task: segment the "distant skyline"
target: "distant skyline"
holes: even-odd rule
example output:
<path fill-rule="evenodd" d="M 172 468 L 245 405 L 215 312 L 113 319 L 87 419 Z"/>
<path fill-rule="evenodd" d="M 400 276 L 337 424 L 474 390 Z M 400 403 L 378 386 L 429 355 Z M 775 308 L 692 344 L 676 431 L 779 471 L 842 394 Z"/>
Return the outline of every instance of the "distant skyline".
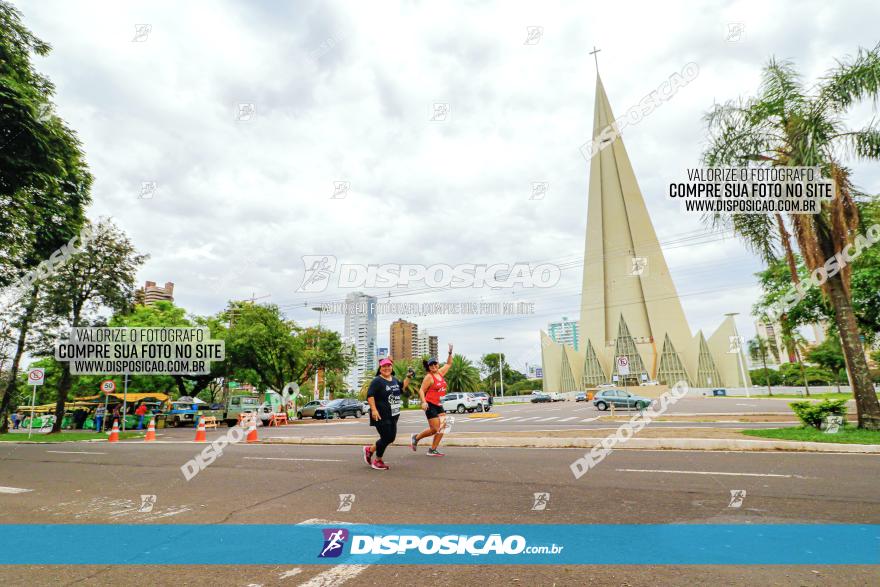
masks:
<path fill-rule="evenodd" d="M 751 338 L 756 330 L 750 312 L 759 292 L 754 275 L 763 266 L 739 241 L 709 232 L 696 216 L 686 216 L 664 195 L 666 185 L 697 164 L 705 142 L 702 116 L 715 103 L 755 94 L 762 67 L 770 56 L 792 60 L 808 84 L 859 47 L 876 45 L 880 6 L 873 1 L 831 5 L 823 2 L 708 2 L 697 10 L 683 2 L 636 6 L 626 4 L 400 3 L 373 5 L 337 2 L 259 3 L 210 2 L 78 3 L 16 1 L 26 26 L 54 48 L 47 58 L 34 57 L 35 66 L 57 86 L 56 111 L 79 136 L 95 179 L 90 217 L 111 216 L 149 257 L 137 281 L 175 282 L 175 302 L 193 314 L 220 312 L 229 298 L 261 297 L 304 326 L 317 325 L 316 303 L 344 299 L 354 288 L 301 293 L 304 255 L 333 255 L 340 263 L 485 264 L 547 261 L 561 266 L 561 279 L 554 288 L 444 290 L 415 294 L 404 288 L 390 290 L 392 301 L 535 302 L 534 315 L 430 316 L 378 315 L 378 346 L 388 347 L 388 325 L 399 317 L 416 322 L 472 360 L 501 348 L 514 368 L 540 363 L 539 330 L 565 316 L 578 321 L 589 167 L 578 149 L 591 137 L 596 69 L 591 51 L 598 46 L 598 68 L 618 117 L 686 63 L 697 62 L 700 75 L 657 110 L 622 133 L 691 329 L 713 332 L 724 312 L 736 312 L 740 334 Z M 880 169 L 847 159 L 860 190 L 880 192 Z M 322 326 L 343 333 L 344 316 L 324 313 Z M 854 126 L 872 118 L 867 104 L 851 115 Z M 362 290 L 382 302 L 389 290 Z"/>

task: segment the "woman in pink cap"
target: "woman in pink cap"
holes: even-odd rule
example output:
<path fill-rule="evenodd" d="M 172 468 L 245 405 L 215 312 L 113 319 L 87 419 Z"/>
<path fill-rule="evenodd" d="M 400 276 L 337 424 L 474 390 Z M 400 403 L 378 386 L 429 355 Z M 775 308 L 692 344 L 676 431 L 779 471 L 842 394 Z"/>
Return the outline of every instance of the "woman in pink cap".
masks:
<path fill-rule="evenodd" d="M 401 396 L 402 391 L 408 385 L 410 378 L 409 373 L 402 383 L 393 376 L 393 360 L 389 357 L 380 361 L 377 375 L 371 383 L 367 393 L 367 400 L 370 406 L 370 425 L 376 428 L 379 438 L 373 446 L 363 446 L 364 459 L 373 469 L 382 470 L 390 469 L 382 460 L 386 448 L 396 439 L 397 427 L 402 401 Z"/>

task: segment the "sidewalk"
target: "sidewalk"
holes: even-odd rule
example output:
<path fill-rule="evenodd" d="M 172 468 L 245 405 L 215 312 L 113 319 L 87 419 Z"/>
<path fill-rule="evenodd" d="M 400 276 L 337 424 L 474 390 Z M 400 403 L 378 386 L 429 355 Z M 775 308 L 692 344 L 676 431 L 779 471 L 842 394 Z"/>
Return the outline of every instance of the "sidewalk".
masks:
<path fill-rule="evenodd" d="M 872 445 L 785 441 L 773 439 L 747 438 L 738 433 L 738 429 L 682 428 L 673 429 L 644 429 L 627 441 L 615 444 L 615 450 L 696 450 L 719 451 L 776 451 L 880 454 L 880 445 Z M 484 432 L 454 433 L 444 437 L 443 445 L 448 447 L 521 448 L 591 448 L 600 444 L 603 439 L 616 433 L 616 428 L 602 429 L 553 431 L 494 432 L 488 435 Z M 370 444 L 375 441 L 375 436 L 359 436 L 329 437 L 268 437 L 261 441 L 268 444 L 351 445 Z M 395 445 L 406 445 L 406 439 L 398 439 Z"/>

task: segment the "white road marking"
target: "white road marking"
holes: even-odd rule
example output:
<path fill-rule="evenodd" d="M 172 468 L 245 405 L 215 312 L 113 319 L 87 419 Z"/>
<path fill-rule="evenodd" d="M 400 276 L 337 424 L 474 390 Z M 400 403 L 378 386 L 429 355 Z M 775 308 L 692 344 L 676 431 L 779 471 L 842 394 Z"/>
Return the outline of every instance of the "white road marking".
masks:
<path fill-rule="evenodd" d="M 541 422 L 546 422 L 551 420 L 555 420 L 559 417 L 555 416 L 552 416 L 554 417 L 543 418 L 536 421 Z"/>
<path fill-rule="evenodd" d="M 315 576 L 307 582 L 300 584 L 300 587 L 336 587 L 355 577 L 369 567 L 369 565 L 338 565 Z"/>
<path fill-rule="evenodd" d="M 524 422 L 530 420 L 534 420 L 538 419 L 537 415 L 536 417 L 528 417 L 521 420 L 521 422 Z"/>
<path fill-rule="evenodd" d="M 570 417 L 566 418 L 560 420 L 560 422 L 564 422 L 576 419 L 579 417 L 575 416 L 574 417 Z"/>
<path fill-rule="evenodd" d="M 302 569 L 297 567 L 283 572 L 279 575 L 279 579 L 284 579 L 300 574 L 302 571 Z"/>
<path fill-rule="evenodd" d="M 584 423 L 591 422 L 595 421 L 599 419 L 599 416 L 596 416 L 596 417 L 584 419 L 583 419 L 580 421 Z"/>
<path fill-rule="evenodd" d="M 108 453 L 102 452 L 78 451 L 63 451 L 47 450 L 46 453 L 67 454 L 87 454 L 104 455 Z"/>
<path fill-rule="evenodd" d="M 340 459 L 325 459 L 303 458 L 274 457 L 243 457 L 243 459 L 256 460 L 270 460 L 293 461 L 300 461 L 323 462 L 345 462 Z"/>
<path fill-rule="evenodd" d="M 31 489 L 22 488 L 8 487 L 0 486 L 0 493 L 16 494 L 34 491 Z"/>
<path fill-rule="evenodd" d="M 798 475 L 773 474 L 753 473 L 719 472 L 701 471 L 666 470 L 632 469 L 616 469 L 617 471 L 624 472 L 664 473 L 679 474 L 715 475 L 730 476 L 768 477 L 787 478 L 797 478 L 804 479 L 808 478 Z"/>
<path fill-rule="evenodd" d="M 505 420 L 509 422 L 512 421 L 521 420 L 521 417 L 515 416 L 516 417 L 502 418 Z"/>

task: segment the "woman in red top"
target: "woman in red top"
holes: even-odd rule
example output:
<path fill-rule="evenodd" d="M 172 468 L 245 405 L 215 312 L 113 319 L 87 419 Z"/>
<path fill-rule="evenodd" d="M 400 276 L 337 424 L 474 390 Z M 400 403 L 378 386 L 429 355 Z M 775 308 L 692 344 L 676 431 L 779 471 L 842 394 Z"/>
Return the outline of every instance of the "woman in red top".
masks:
<path fill-rule="evenodd" d="M 437 450 L 443 436 L 446 420 L 445 411 L 442 406 L 442 398 L 446 393 L 446 383 L 443 377 L 450 368 L 453 356 L 453 346 L 449 343 L 449 352 L 446 364 L 440 368 L 438 361 L 433 357 L 423 363 L 426 371 L 426 375 L 419 390 L 422 408 L 425 412 L 430 427 L 417 434 L 411 435 L 411 447 L 413 451 L 417 450 L 418 441 L 433 435 L 432 447 L 427 452 L 427 456 L 445 456 Z"/>

